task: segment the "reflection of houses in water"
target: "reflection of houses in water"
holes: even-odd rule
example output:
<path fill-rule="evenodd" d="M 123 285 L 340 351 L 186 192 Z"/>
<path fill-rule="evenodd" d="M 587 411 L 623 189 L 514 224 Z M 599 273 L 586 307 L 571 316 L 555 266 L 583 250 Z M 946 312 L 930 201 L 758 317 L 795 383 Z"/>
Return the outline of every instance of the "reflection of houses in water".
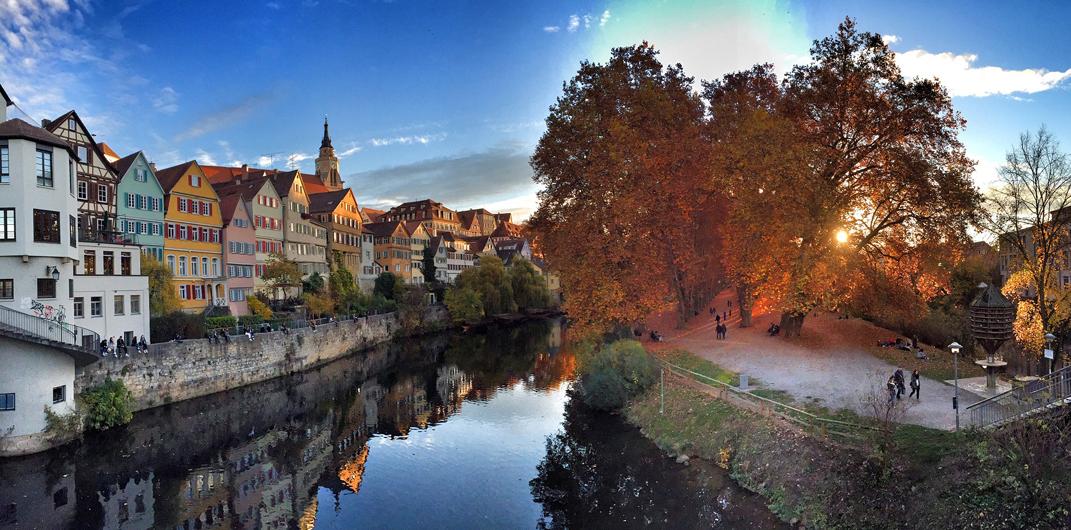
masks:
<path fill-rule="evenodd" d="M 379 411 L 379 402 L 383 399 L 387 392 L 374 378 L 364 382 L 359 389 L 360 397 L 364 407 L 365 415 L 365 424 L 369 429 L 373 429 L 378 425 Z"/>
<path fill-rule="evenodd" d="M 369 447 L 365 443 L 361 449 L 355 457 L 344 462 L 339 469 L 338 474 L 338 479 L 351 491 L 355 494 L 359 492 L 363 475 L 369 452 Z"/>
<path fill-rule="evenodd" d="M 268 456 L 268 452 L 287 439 L 287 432 L 275 430 L 245 445 L 229 450 L 227 456 L 233 480 L 231 499 L 234 512 L 242 528 L 285 528 L 294 518 L 294 511 L 291 502 L 293 495 L 293 483 L 290 477 L 276 467 L 276 463 Z"/>
<path fill-rule="evenodd" d="M 331 440 L 331 426 L 334 422 L 334 414 L 329 413 L 322 423 L 306 428 L 302 439 L 298 439 L 297 443 L 302 445 L 300 462 L 295 462 L 294 485 L 294 502 L 295 512 L 306 512 L 310 502 L 314 502 L 316 498 L 315 493 L 318 482 L 326 469 L 333 451 L 334 446 Z"/>
<path fill-rule="evenodd" d="M 45 465 L 42 456 L 33 456 L 20 461 L 13 461 L 5 471 L 11 471 L 10 475 L 0 475 L 0 529 L 16 525 L 20 528 L 66 528 L 74 526 L 76 511 L 76 491 L 73 465 L 64 464 L 55 469 L 50 465 Z"/>
<path fill-rule="evenodd" d="M 154 500 L 154 492 L 153 488 L 154 476 L 152 472 L 137 473 L 123 485 L 113 484 L 108 486 L 102 491 L 98 491 L 98 499 L 103 511 L 105 528 L 140 529 L 146 529 L 155 527 Z"/>
<path fill-rule="evenodd" d="M 458 412 L 465 397 L 471 390 L 473 385 L 472 379 L 455 365 L 447 365 L 437 368 L 436 389 L 443 409 L 438 416 L 443 417 Z"/>
<path fill-rule="evenodd" d="M 562 344 L 562 329 L 563 327 L 560 322 L 554 322 L 550 327 L 550 331 L 548 337 L 548 352 L 553 355 L 558 353 L 560 351 Z"/>
<path fill-rule="evenodd" d="M 180 492 L 181 511 L 183 515 L 177 527 L 187 530 L 218 527 L 225 528 L 230 526 L 227 520 L 230 516 L 229 491 L 228 493 L 229 472 L 221 463 L 217 466 L 205 466 L 188 473 Z"/>

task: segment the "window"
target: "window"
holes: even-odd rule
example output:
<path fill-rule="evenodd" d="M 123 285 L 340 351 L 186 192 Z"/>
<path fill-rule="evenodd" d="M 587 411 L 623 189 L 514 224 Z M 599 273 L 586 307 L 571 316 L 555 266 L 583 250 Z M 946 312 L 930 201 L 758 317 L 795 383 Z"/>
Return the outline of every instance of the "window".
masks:
<path fill-rule="evenodd" d="M 141 313 L 140 304 L 140 295 L 135 294 L 130 296 L 130 314 L 137 315 Z"/>
<path fill-rule="evenodd" d="M 214 277 L 218 277 L 219 275 L 219 259 L 217 258 L 213 258 L 212 261 L 212 276 Z"/>
<path fill-rule="evenodd" d="M 192 276 L 199 276 L 199 260 L 196 256 L 192 257 L 190 261 L 191 273 Z"/>
<path fill-rule="evenodd" d="M 97 199 L 99 203 L 108 203 L 109 199 L 109 186 L 104 184 L 97 184 Z"/>
<path fill-rule="evenodd" d="M 15 224 L 15 208 L 0 208 L 0 241 L 16 241 Z"/>
<path fill-rule="evenodd" d="M 184 300 L 188 299 L 187 286 L 185 285 L 180 285 L 179 288 L 179 297 Z"/>
<path fill-rule="evenodd" d="M 175 257 L 172 255 L 168 255 L 167 258 L 167 265 L 169 270 L 173 275 L 175 272 Z"/>
<path fill-rule="evenodd" d="M 175 225 L 173 224 L 168 223 L 166 226 L 166 237 L 170 239 L 175 239 L 176 233 Z"/>
<path fill-rule="evenodd" d="M 54 404 L 64 402 L 66 399 L 66 384 L 61 386 L 55 387 L 52 390 L 52 399 Z"/>
<path fill-rule="evenodd" d="M 103 261 L 103 267 L 102 274 L 109 275 L 115 275 L 114 258 L 114 251 L 105 251 L 102 253 Z"/>
<path fill-rule="evenodd" d="M 178 200 L 178 208 L 180 212 L 187 212 L 188 209 L 187 204 L 187 199 L 182 197 L 181 196 Z"/>
<path fill-rule="evenodd" d="M 193 187 L 199 187 L 200 185 L 200 179 L 198 175 L 190 175 L 189 178 L 190 185 Z"/>
<path fill-rule="evenodd" d="M 114 295 L 114 315 L 125 315 L 125 301 L 123 295 Z"/>
<path fill-rule="evenodd" d="M 77 156 L 79 160 L 86 164 L 89 164 L 88 155 L 88 151 L 87 147 L 83 145 L 79 145 L 77 148 Z"/>
<path fill-rule="evenodd" d="M 187 270 L 187 257 L 183 256 L 179 256 L 179 276 L 186 276 Z"/>
<path fill-rule="evenodd" d="M 142 168 L 138 168 L 135 173 L 135 180 L 142 182 L 145 182 L 147 179 L 147 170 Z"/>
<path fill-rule="evenodd" d="M 100 317 L 102 314 L 102 297 L 98 296 L 93 296 L 95 297 L 91 297 L 91 317 Z"/>
<path fill-rule="evenodd" d="M 88 200 L 88 183 L 84 181 L 78 181 L 77 186 L 77 199 L 84 201 Z"/>
<path fill-rule="evenodd" d="M 0 411 L 11 411 L 16 410 L 16 402 L 14 393 L 4 393 L 0 395 Z"/>
<path fill-rule="evenodd" d="M 178 230 L 178 235 L 179 235 L 178 239 L 182 240 L 186 240 L 187 238 L 187 226 L 185 225 L 179 225 Z"/>
<path fill-rule="evenodd" d="M 53 165 L 52 152 L 42 149 L 38 149 L 36 153 L 35 162 L 35 170 L 38 186 L 53 187 Z"/>
<path fill-rule="evenodd" d="M 60 243 L 60 230 L 59 213 L 54 211 L 33 209 L 34 231 L 34 242 Z"/>
<path fill-rule="evenodd" d="M 69 277 L 68 282 L 68 298 L 73 297 L 74 291 L 74 279 Z"/>
<path fill-rule="evenodd" d="M 125 193 L 127 207 L 132 209 L 136 208 L 137 202 L 137 198 L 135 194 Z"/>
<path fill-rule="evenodd" d="M 73 299 L 73 312 L 75 318 L 84 318 L 84 297 L 77 297 Z"/>
<path fill-rule="evenodd" d="M 13 279 L 0 279 L 0 300 L 12 300 L 14 297 L 14 286 Z"/>
<path fill-rule="evenodd" d="M 75 216 L 71 215 L 69 217 L 69 245 L 72 247 L 77 247 L 77 221 Z"/>
<path fill-rule="evenodd" d="M 95 250 L 85 250 L 84 253 L 83 264 L 83 268 L 84 274 L 89 275 L 96 275 L 96 254 Z"/>
<path fill-rule="evenodd" d="M 120 258 L 120 267 L 122 275 L 131 275 L 132 260 L 130 252 L 122 252 Z"/>
<path fill-rule="evenodd" d="M 96 229 L 98 233 L 102 233 L 107 230 L 107 222 L 105 218 L 97 218 L 95 221 Z"/>
<path fill-rule="evenodd" d="M 42 299 L 47 298 L 56 298 L 56 285 L 57 281 L 51 278 L 37 278 L 37 297 Z"/>
<path fill-rule="evenodd" d="M 7 145 L 0 145 L 0 183 L 10 183 L 10 172 L 9 149 Z"/>
<path fill-rule="evenodd" d="M 53 495 L 54 509 L 58 509 L 68 504 L 68 489 L 65 487 L 56 491 Z"/>

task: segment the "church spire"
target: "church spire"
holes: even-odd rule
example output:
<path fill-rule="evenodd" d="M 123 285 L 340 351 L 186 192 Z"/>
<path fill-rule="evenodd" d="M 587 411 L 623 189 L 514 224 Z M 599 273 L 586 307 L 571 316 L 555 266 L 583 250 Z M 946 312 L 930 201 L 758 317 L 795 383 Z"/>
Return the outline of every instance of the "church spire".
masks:
<path fill-rule="evenodd" d="M 331 148 L 332 146 L 331 141 L 328 130 L 328 120 L 325 114 L 324 123 L 324 133 L 321 145 L 321 148 Z"/>

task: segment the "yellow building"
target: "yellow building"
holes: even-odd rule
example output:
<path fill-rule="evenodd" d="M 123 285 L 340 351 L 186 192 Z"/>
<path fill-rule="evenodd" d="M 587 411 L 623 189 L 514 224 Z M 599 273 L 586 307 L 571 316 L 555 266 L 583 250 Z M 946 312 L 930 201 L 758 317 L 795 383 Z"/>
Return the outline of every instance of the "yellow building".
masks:
<path fill-rule="evenodd" d="M 225 285 L 222 263 L 222 221 L 218 195 L 195 160 L 161 170 L 156 173 L 165 194 L 165 216 L 164 261 L 174 275 L 173 282 L 184 311 L 199 312 L 213 305 L 226 306 Z"/>

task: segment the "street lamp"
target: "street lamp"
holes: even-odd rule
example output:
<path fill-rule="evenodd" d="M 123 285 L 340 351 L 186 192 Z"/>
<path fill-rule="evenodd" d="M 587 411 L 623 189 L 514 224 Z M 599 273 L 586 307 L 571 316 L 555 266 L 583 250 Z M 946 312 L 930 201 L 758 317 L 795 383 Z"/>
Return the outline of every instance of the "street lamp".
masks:
<path fill-rule="evenodd" d="M 956 419 L 956 431 L 958 431 L 960 423 L 959 418 L 958 395 L 958 355 L 962 348 L 962 346 L 957 342 L 953 342 L 948 347 L 953 354 L 954 366 L 954 380 L 955 388 L 953 402 L 953 407 L 955 411 Z"/>
<path fill-rule="evenodd" d="M 1048 373 L 1052 373 L 1053 369 L 1054 355 L 1053 344 L 1056 339 L 1055 335 L 1051 333 L 1046 333 L 1044 336 L 1046 347 L 1045 356 L 1048 360 Z"/>

